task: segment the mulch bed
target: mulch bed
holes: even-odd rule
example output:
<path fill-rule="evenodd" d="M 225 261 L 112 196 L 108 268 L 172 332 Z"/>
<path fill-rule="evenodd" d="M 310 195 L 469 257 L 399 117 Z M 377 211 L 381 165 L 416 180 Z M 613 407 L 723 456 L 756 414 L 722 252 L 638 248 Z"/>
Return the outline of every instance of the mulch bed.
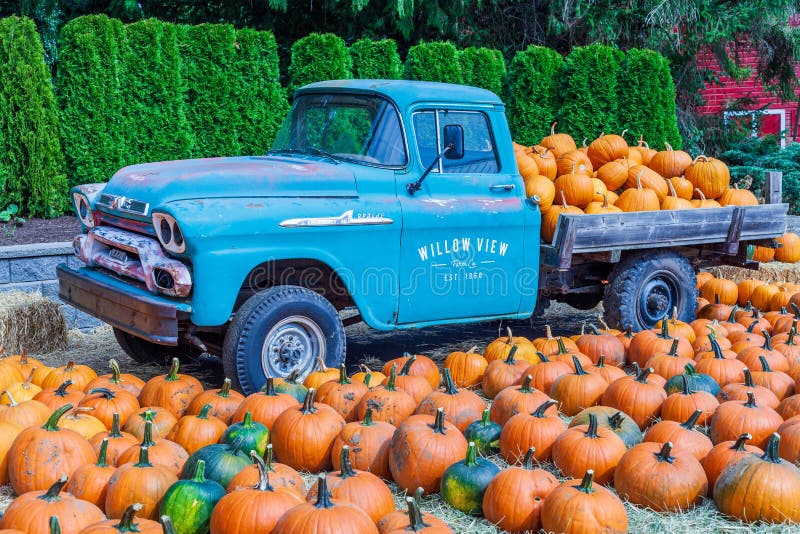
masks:
<path fill-rule="evenodd" d="M 26 220 L 21 226 L 0 223 L 0 246 L 53 242 L 71 242 L 76 235 L 80 233 L 80 224 L 74 214 L 51 219 L 30 218 Z"/>

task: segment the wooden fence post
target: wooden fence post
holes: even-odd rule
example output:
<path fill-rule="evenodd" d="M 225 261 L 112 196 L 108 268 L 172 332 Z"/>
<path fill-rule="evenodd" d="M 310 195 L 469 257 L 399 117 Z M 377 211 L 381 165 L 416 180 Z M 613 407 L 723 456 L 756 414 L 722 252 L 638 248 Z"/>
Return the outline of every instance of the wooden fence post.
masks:
<path fill-rule="evenodd" d="M 782 172 L 778 171 L 766 171 L 765 176 L 764 193 L 765 203 L 770 204 L 778 204 L 782 202 Z"/>

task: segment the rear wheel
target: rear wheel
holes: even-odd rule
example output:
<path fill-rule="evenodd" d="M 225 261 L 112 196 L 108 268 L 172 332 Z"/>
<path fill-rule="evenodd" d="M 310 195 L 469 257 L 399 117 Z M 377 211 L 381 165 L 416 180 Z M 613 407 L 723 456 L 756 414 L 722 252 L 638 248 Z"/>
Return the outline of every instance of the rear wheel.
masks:
<path fill-rule="evenodd" d="M 346 339 L 343 325 L 335 308 L 322 296 L 306 288 L 295 286 L 280 286 L 265 290 L 249 298 L 237 312 L 226 334 L 223 350 L 223 364 L 226 376 L 245 394 L 255 393 L 264 385 L 267 376 L 276 377 L 286 377 L 293 371 L 297 371 L 301 379 L 315 369 L 319 357 L 330 367 L 338 367 L 345 357 Z"/>
<path fill-rule="evenodd" d="M 604 313 L 606 322 L 610 325 L 625 328 L 631 325 L 634 331 L 653 328 L 656 323 L 677 308 L 678 319 L 687 322 L 694 320 L 697 295 L 694 270 L 688 260 L 680 254 L 669 251 L 635 252 L 614 267 L 605 290 Z"/>

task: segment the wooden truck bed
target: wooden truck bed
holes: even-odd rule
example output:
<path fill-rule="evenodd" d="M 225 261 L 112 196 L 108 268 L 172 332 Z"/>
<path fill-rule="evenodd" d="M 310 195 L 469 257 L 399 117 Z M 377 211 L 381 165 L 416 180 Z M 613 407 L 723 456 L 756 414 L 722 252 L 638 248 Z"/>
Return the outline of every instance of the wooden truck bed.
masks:
<path fill-rule="evenodd" d="M 753 206 L 623 213 L 618 214 L 576 215 L 560 215 L 552 244 L 541 244 L 541 263 L 556 269 L 568 269 L 572 265 L 573 255 L 601 253 L 609 257 L 611 262 L 617 261 L 623 251 L 636 249 L 690 247 L 705 245 L 715 245 L 718 252 L 729 255 L 736 255 L 739 251 L 739 243 L 773 239 L 785 233 L 788 204 L 777 203 Z"/>

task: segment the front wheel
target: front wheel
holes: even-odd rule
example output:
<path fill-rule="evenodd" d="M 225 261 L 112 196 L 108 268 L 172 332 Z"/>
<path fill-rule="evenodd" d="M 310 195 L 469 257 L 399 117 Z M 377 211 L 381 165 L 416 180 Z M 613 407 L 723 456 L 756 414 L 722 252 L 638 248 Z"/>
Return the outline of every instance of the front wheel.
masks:
<path fill-rule="evenodd" d="M 238 310 L 226 334 L 223 350 L 223 364 L 226 377 L 230 378 L 234 386 L 247 395 L 262 389 L 267 377 L 285 377 L 295 370 L 301 379 L 313 371 L 320 357 L 328 367 L 337 367 L 345 360 L 346 338 L 343 325 L 334 307 L 322 296 L 308 289 L 297 286 L 279 286 L 268 289 L 249 298 Z"/>
<path fill-rule="evenodd" d="M 678 319 L 687 322 L 694 320 L 697 295 L 694 269 L 685 257 L 673 251 L 652 251 L 631 254 L 614 267 L 605 290 L 604 309 L 605 320 L 610 325 L 625 329 L 630 325 L 636 331 L 653 328 L 657 322 L 668 315 L 676 307 Z"/>

